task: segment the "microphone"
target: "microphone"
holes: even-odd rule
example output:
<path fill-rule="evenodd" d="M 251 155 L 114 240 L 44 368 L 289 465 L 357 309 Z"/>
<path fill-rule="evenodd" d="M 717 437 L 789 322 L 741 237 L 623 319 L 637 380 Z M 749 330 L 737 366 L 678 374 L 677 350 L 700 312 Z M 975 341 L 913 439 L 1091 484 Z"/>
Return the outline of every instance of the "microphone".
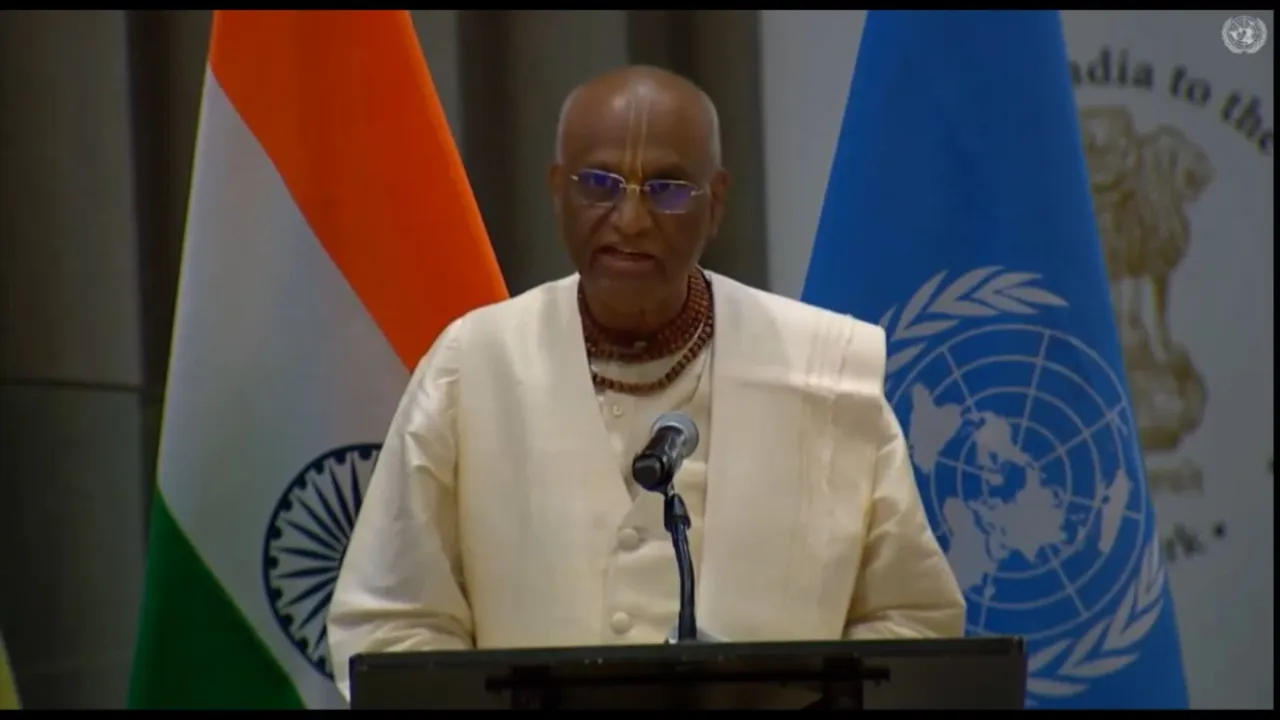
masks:
<path fill-rule="evenodd" d="M 699 433 L 695 424 L 685 413 L 669 412 L 659 416 L 651 428 L 651 438 L 645 447 L 633 460 L 632 471 L 633 478 L 643 488 L 652 492 L 662 492 L 671 484 L 683 461 L 693 454 L 699 444 Z"/>
<path fill-rule="evenodd" d="M 649 491 L 664 494 L 664 525 L 672 539 L 680 587 L 680 599 L 678 623 L 668 642 L 689 642 L 699 640 L 695 611 L 695 580 L 688 535 L 691 519 L 684 501 L 675 490 L 674 477 L 683 461 L 693 454 L 699 444 L 699 435 L 696 425 L 686 414 L 670 411 L 658 417 L 651 429 L 651 438 L 643 450 L 637 454 L 632 463 L 632 474 L 637 484 Z"/>

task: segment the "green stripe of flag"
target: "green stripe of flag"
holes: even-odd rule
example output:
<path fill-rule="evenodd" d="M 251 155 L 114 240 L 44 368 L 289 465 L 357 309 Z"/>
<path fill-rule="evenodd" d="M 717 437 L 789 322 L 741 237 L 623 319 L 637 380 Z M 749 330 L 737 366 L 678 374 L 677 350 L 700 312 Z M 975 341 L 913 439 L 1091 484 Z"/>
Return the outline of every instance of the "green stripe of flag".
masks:
<path fill-rule="evenodd" d="M 151 709 L 300 709 L 304 706 L 289 677 L 204 562 L 167 507 L 162 493 L 157 492 L 151 519 L 148 562 L 138 638 L 128 698 L 129 708 Z"/>

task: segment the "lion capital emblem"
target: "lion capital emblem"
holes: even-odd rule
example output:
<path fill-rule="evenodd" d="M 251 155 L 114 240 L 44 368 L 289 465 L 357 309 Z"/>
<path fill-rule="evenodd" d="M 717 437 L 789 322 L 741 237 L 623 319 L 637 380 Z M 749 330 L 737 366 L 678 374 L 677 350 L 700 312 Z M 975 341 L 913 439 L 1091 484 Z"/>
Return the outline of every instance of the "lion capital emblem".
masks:
<path fill-rule="evenodd" d="M 1151 492 L 1202 492 L 1202 473 L 1188 461 L 1176 467 L 1161 467 L 1158 458 L 1177 449 L 1203 420 L 1208 395 L 1203 378 L 1193 365 L 1187 349 L 1173 338 L 1170 329 L 1169 298 L 1172 275 L 1185 257 L 1192 237 L 1186 207 L 1198 200 L 1216 173 L 1206 153 L 1177 129 L 1165 124 L 1143 133 L 1136 130 L 1131 111 L 1122 107 L 1087 107 L 1081 111 L 1081 125 L 1097 221 L 1112 294 L 1113 305 L 1142 445 L 1148 457 Z"/>

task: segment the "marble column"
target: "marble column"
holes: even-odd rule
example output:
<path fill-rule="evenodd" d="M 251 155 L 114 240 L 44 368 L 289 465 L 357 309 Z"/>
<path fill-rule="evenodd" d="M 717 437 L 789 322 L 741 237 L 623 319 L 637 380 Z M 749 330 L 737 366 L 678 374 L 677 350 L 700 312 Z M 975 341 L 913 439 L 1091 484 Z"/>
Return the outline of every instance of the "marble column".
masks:
<path fill-rule="evenodd" d="M 141 332 L 131 159 L 126 24 L 124 11 L 6 11 L 0 26 L 0 621 L 26 707 L 80 708 L 122 706 L 131 661 L 144 558 Z"/>

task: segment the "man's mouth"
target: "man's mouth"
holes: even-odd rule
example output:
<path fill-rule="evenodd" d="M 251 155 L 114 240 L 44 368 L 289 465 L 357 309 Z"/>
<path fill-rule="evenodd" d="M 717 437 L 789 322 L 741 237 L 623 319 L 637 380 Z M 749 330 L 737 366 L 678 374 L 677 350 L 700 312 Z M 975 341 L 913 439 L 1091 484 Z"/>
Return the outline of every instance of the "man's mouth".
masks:
<path fill-rule="evenodd" d="M 656 257 L 647 253 L 610 246 L 603 246 L 596 251 L 597 258 L 604 264 L 612 268 L 626 270 L 644 269 L 650 267 L 656 263 Z"/>
<path fill-rule="evenodd" d="M 658 259 L 646 252 L 641 252 L 638 250 L 628 250 L 623 247 L 604 246 L 594 252 L 602 258 L 606 258 L 610 261 L 626 261 L 626 263 L 652 263 Z"/>

